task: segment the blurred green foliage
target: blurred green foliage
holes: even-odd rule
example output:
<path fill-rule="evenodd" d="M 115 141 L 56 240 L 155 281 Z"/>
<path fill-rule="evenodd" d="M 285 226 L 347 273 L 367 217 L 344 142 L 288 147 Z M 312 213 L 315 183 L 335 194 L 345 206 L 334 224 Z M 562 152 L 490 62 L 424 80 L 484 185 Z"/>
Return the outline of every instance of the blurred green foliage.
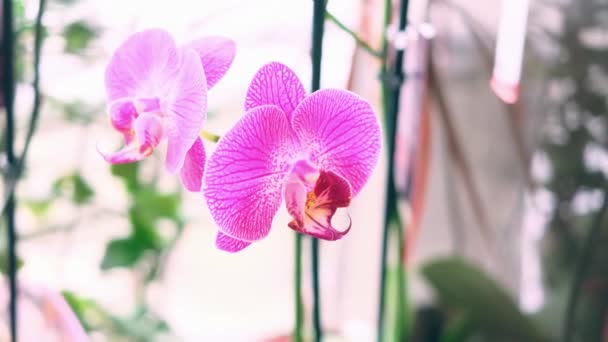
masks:
<path fill-rule="evenodd" d="M 551 41 L 559 56 L 552 66 L 548 80 L 549 93 L 548 102 L 548 125 L 544 136 L 543 149 L 550 163 L 551 175 L 544 186 L 552 194 L 554 206 L 549 215 L 549 229 L 543 243 L 545 280 L 547 287 L 547 304 L 540 316 L 552 333 L 556 336 L 563 334 L 567 304 L 572 299 L 571 289 L 577 278 L 584 249 L 589 248 L 584 242 L 599 211 L 599 201 L 593 201 L 585 208 L 576 205 L 584 196 L 591 197 L 594 192 L 605 197 L 608 186 L 605 169 L 589 162 L 589 152 L 596 150 L 595 161 L 600 160 L 602 154 L 608 153 L 608 70 L 608 44 L 597 39 L 597 33 L 606 32 L 606 7 L 599 2 L 589 1 L 573 1 L 562 3 L 551 3 L 552 7 L 564 14 L 563 33 L 556 35 L 548 34 L 546 38 Z M 583 275 L 581 301 L 575 309 L 574 341 L 601 341 L 608 322 L 608 249 L 604 247 L 608 244 L 608 229 L 602 229 L 597 242 L 598 246 L 585 266 L 588 271 Z"/>
<path fill-rule="evenodd" d="M 87 48 L 92 40 L 98 36 L 98 29 L 85 21 L 80 20 L 69 24 L 62 30 L 62 35 L 65 39 L 65 52 L 73 54 L 82 54 Z"/>
<path fill-rule="evenodd" d="M 457 258 L 451 259 L 439 259 L 426 265 L 422 269 L 422 273 L 436 292 L 443 307 L 448 314 L 447 324 L 459 325 L 459 329 L 446 329 L 443 339 L 448 341 L 466 340 L 472 336 L 482 336 L 484 341 L 522 341 L 539 342 L 548 340 L 540 331 L 531 318 L 526 316 L 520 311 L 516 302 L 494 281 L 480 270 Z M 463 332 L 462 327 L 467 327 Z M 454 337 L 455 333 L 458 337 Z"/>

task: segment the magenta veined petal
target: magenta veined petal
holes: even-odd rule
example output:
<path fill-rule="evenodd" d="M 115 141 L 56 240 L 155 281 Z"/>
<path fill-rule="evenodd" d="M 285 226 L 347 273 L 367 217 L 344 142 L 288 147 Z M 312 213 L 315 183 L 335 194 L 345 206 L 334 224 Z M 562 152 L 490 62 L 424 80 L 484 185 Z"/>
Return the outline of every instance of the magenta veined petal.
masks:
<path fill-rule="evenodd" d="M 210 157 L 207 164 L 204 182 L 204 193 L 212 216 L 222 232 L 236 239 L 251 242 L 264 238 L 269 232 L 273 218 L 280 206 L 284 179 L 299 151 L 299 144 L 292 131 L 284 112 L 274 106 L 260 106 L 248 111 L 227 134 L 220 139 L 214 152 Z"/>
<path fill-rule="evenodd" d="M 207 87 L 203 67 L 197 54 L 193 50 L 189 50 L 184 53 L 180 69 L 171 86 L 171 92 L 161 107 L 166 114 L 165 133 L 168 139 L 167 155 L 165 164 L 167 171 L 173 173 L 180 169 L 183 165 L 186 154 L 198 137 L 206 118 L 207 106 Z"/>
<path fill-rule="evenodd" d="M 209 36 L 194 41 L 186 45 L 185 49 L 193 49 L 199 56 L 204 68 L 208 89 L 211 89 L 225 74 L 231 65 L 234 59 L 236 51 L 236 46 L 233 40 L 224 37 L 214 36 Z"/>
<path fill-rule="evenodd" d="M 232 253 L 238 252 L 249 246 L 251 243 L 233 238 L 218 231 L 216 238 L 216 242 L 215 243 L 217 248 L 224 251 Z"/>
<path fill-rule="evenodd" d="M 320 169 L 334 172 L 343 177 L 351 184 L 353 197 L 359 192 L 370 176 L 378 160 L 381 147 L 381 132 L 377 119 L 371 106 L 367 101 L 348 91 L 333 89 L 323 89 L 312 94 L 302 101 L 293 114 L 291 123 L 304 148 L 308 149 L 312 162 L 317 164 Z"/>
<path fill-rule="evenodd" d="M 136 33 L 124 42 L 116 51 L 106 69 L 105 76 L 105 83 L 107 95 L 110 102 L 121 98 L 152 97 L 161 97 L 165 95 L 167 81 L 173 77 L 179 65 L 178 51 L 175 42 L 169 33 L 160 29 L 151 29 Z"/>
<path fill-rule="evenodd" d="M 181 180 L 186 189 L 193 192 L 197 192 L 201 191 L 206 155 L 202 139 L 199 137 L 192 146 L 187 153 L 182 167 L 180 173 Z"/>
<path fill-rule="evenodd" d="M 276 62 L 272 62 L 263 66 L 256 74 L 251 82 L 246 95 L 245 106 L 245 111 L 257 106 L 264 105 L 275 105 L 282 109 L 287 115 L 290 118 L 294 110 L 307 94 L 300 80 L 292 70 L 283 64 Z"/>

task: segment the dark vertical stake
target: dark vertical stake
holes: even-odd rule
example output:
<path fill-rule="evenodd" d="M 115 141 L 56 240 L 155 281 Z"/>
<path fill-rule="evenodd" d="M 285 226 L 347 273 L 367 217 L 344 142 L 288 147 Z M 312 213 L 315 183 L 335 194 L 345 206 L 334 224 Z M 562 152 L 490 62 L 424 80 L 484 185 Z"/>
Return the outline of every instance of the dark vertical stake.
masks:
<path fill-rule="evenodd" d="M 5 184 L 7 189 L 11 189 L 10 185 L 13 180 L 16 162 L 14 147 L 15 130 L 14 119 L 14 44 L 12 0 L 4 0 L 2 4 L 3 25 L 2 30 L 3 35 L 2 40 L 3 74 L 3 96 L 6 116 L 5 147 L 7 167 L 6 171 Z M 17 290 L 16 267 L 16 256 L 15 245 L 16 241 L 15 226 L 15 205 L 16 207 L 14 192 L 9 190 L 5 212 L 7 235 L 7 243 L 9 287 L 10 294 L 9 309 L 11 340 L 16 342 L 17 338 Z"/>
<path fill-rule="evenodd" d="M 404 78 L 403 69 L 404 49 L 398 49 L 394 61 L 393 67 L 388 71 L 389 75 L 382 75 L 389 89 L 385 94 L 388 98 L 384 99 L 385 103 L 386 127 L 388 165 L 387 166 L 387 184 L 385 210 L 384 216 L 383 243 L 381 262 L 380 292 L 377 327 L 378 331 L 377 338 L 378 342 L 382 342 L 384 338 L 384 328 L 386 273 L 388 242 L 389 228 L 394 218 L 393 217 L 397 210 L 397 202 L 394 180 L 394 158 L 397 120 L 398 116 L 400 96 L 400 91 Z M 404 32 L 407 25 L 407 15 L 409 4 L 409 0 L 400 0 L 399 16 L 398 28 L 399 32 Z"/>
<path fill-rule="evenodd" d="M 311 92 L 319 90 L 320 86 L 321 63 L 322 57 L 322 47 L 324 30 L 325 16 L 326 0 L 314 0 L 313 10 L 312 39 L 311 55 L 312 59 L 312 79 Z M 319 274 L 319 242 L 317 238 L 312 238 L 311 246 L 312 266 L 313 311 L 314 340 L 320 342 L 322 337 L 322 332 L 320 312 L 320 297 Z"/>

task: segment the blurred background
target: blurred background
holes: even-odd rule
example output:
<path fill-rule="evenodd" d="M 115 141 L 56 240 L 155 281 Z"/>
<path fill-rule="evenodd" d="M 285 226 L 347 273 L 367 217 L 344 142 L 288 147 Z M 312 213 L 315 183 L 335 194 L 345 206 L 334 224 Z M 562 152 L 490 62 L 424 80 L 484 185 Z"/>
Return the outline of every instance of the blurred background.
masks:
<path fill-rule="evenodd" d="M 397 243 L 390 244 L 387 277 L 388 331 L 399 325 L 408 327 L 407 341 L 608 341 L 608 230 L 606 222 L 608 161 L 608 2 L 600 0 L 530 0 L 519 101 L 505 104 L 490 88 L 501 5 L 499 1 L 441 0 L 411 0 L 408 13 L 411 34 L 397 34 L 394 17 L 387 29 L 390 55 L 396 46 L 406 47 L 405 81 L 401 89 L 395 156 L 384 155 L 364 190 L 348 208 L 354 227 L 340 242 L 321 242 L 322 317 L 327 341 L 375 341 L 388 158 L 395 158 L 394 176 L 405 236 L 390 233 L 390 241 L 405 240 L 402 254 Z M 143 1 L 48 0 L 44 9 L 40 63 L 40 116 L 16 192 L 19 280 L 22 291 L 19 304 L 20 341 L 286 341 L 293 330 L 293 232 L 287 228 L 288 214 L 281 208 L 269 237 L 235 255 L 218 251 L 214 245 L 216 228 L 201 194 L 184 192 L 176 177 L 164 173 L 160 154 L 136 164 L 109 166 L 96 150 L 119 148 L 122 138 L 112 130 L 105 109 L 104 69 L 114 50 L 133 32 L 152 27 L 168 29 L 180 44 L 205 35 L 223 35 L 237 42 L 237 55 L 227 75 L 210 91 L 207 130 L 222 136 L 242 115 L 245 92 L 258 67 L 275 60 L 292 67 L 308 88 L 311 72 L 310 56 L 312 0 Z M 373 54 L 382 51 L 384 0 L 330 0 L 325 27 L 321 87 L 347 88 L 370 100 L 382 119 L 382 59 Z M 16 56 L 16 150 L 24 148 L 34 97 L 35 26 L 39 0 L 5 0 L 13 3 Z M 400 266 L 406 268 L 407 320 L 395 320 L 396 284 Z M 305 247 L 303 288 L 305 309 L 311 306 L 308 251 Z M 5 233 L 1 234 L 0 269 L 6 273 Z M 0 327 L 0 341 L 9 340 L 8 325 Z M 0 304 L 6 307 L 9 293 L 1 291 Z M 84 330 L 89 337 L 61 332 Z M 75 315 L 69 324 L 55 324 L 68 316 Z M 208 152 L 215 145 L 205 141 Z M 5 154 L 0 164 L 6 170 Z M 7 323 L 6 310 L 0 316 Z"/>

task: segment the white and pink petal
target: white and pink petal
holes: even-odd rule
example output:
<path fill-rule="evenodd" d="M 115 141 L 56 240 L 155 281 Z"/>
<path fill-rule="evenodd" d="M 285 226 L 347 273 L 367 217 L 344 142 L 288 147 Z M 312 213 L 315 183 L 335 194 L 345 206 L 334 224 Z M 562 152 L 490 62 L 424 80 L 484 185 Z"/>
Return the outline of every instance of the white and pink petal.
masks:
<path fill-rule="evenodd" d="M 192 49 L 198 54 L 204 69 L 207 82 L 207 87 L 210 89 L 223 77 L 231 65 L 234 59 L 236 51 L 236 46 L 233 40 L 224 37 L 216 36 L 209 36 L 193 41 L 185 46 L 183 50 Z"/>
<path fill-rule="evenodd" d="M 207 87 L 204 72 L 198 56 L 194 51 L 190 50 L 184 53 L 178 74 L 172 81 L 170 94 L 161 102 L 161 109 L 166 116 L 164 126 L 166 136 L 168 140 L 167 153 L 165 164 L 167 171 L 171 173 L 178 171 L 182 168 L 187 152 L 198 138 L 206 118 L 207 104 Z"/>

